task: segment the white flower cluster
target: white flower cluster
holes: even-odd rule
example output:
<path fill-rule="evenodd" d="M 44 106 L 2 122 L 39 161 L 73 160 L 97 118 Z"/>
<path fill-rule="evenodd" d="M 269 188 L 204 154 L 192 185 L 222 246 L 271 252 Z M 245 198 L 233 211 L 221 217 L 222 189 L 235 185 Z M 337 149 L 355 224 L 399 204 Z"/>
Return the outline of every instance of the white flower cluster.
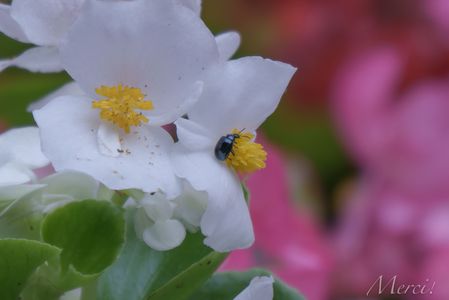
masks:
<path fill-rule="evenodd" d="M 38 45 L 13 59 L 0 61 L 0 69 L 15 66 L 42 72 L 65 70 L 74 80 L 45 100 L 32 106 L 35 120 L 39 128 L 28 128 L 9 132 L 0 137 L 0 186 L 19 185 L 33 179 L 31 170 L 46 165 L 49 161 L 57 172 L 76 172 L 88 175 L 112 190 L 131 190 L 132 197 L 126 205 L 138 206 L 135 223 L 137 234 L 151 247 L 158 250 L 168 250 L 181 244 L 187 231 L 201 230 L 205 238 L 204 243 L 219 252 L 249 247 L 254 239 L 252 225 L 239 174 L 252 172 L 265 167 L 266 154 L 261 145 L 255 142 L 255 131 L 275 109 L 296 69 L 287 64 L 257 57 L 247 57 L 231 60 L 240 43 L 240 36 L 233 31 L 214 37 L 200 18 L 200 0 L 14 0 L 11 6 L 0 4 L 0 31 L 17 40 Z M 169 132 L 172 124 L 176 125 L 176 132 Z"/>

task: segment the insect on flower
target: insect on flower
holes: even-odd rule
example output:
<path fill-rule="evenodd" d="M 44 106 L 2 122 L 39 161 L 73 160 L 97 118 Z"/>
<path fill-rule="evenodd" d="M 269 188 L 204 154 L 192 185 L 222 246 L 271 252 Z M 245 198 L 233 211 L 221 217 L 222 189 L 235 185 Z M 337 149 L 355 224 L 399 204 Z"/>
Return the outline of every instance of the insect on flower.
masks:
<path fill-rule="evenodd" d="M 240 138 L 242 138 L 241 133 L 246 129 L 243 129 L 238 133 L 227 134 L 226 136 L 222 136 L 217 143 L 214 152 L 215 152 L 215 156 L 218 160 L 223 161 L 224 161 L 228 158 L 231 153 L 235 156 L 234 149 L 235 145 L 236 147 L 236 140 Z M 245 137 L 248 138 L 246 135 L 242 137 Z"/>

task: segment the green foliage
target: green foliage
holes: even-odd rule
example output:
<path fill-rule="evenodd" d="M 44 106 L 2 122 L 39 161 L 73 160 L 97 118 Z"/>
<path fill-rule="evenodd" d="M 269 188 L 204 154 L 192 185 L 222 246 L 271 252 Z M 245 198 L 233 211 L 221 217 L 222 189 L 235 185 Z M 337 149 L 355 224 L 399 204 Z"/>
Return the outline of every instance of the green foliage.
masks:
<path fill-rule="evenodd" d="M 0 299 L 17 299 L 31 274 L 42 264 L 46 261 L 57 257 L 60 252 L 59 249 L 50 245 L 35 241 L 16 239 L 4 239 L 0 241 Z"/>
<path fill-rule="evenodd" d="M 218 267 L 227 255 L 214 252 L 203 244 L 203 237 L 200 233 L 188 234 L 182 245 L 170 251 L 161 252 L 153 250 L 136 237 L 133 225 L 133 213 L 130 212 L 128 218 L 127 240 L 124 248 L 117 262 L 113 265 L 101 276 L 98 284 L 97 299 L 102 300 L 115 300 L 121 299 L 134 300 L 185 299 L 206 281 Z"/>
<path fill-rule="evenodd" d="M 217 273 L 202 286 L 189 300 L 232 300 L 244 289 L 248 286 L 252 278 L 259 276 L 270 276 L 271 274 L 265 270 L 255 269 L 250 271 L 239 273 L 235 272 Z M 273 285 L 274 292 L 274 296 L 273 300 L 305 300 L 305 298 L 297 293 L 297 292 L 280 281 L 276 279 Z"/>
<path fill-rule="evenodd" d="M 124 222 L 122 210 L 105 201 L 87 200 L 68 204 L 56 210 L 46 217 L 42 225 L 42 234 L 43 240 L 62 249 L 61 260 L 62 271 L 66 271 L 71 264 L 78 272 L 85 274 L 96 274 L 101 272 L 113 262 L 114 262 L 124 242 Z"/>
<path fill-rule="evenodd" d="M 70 203 L 57 209 L 44 218 L 41 229 L 43 240 L 56 248 L 61 254 L 48 260 L 43 264 L 30 276 L 25 287 L 21 293 L 22 299 L 33 300 L 56 300 L 64 293 L 75 288 L 91 284 L 99 275 L 106 268 L 114 262 L 124 242 L 125 229 L 122 210 L 108 202 L 92 200 L 86 200 Z"/>

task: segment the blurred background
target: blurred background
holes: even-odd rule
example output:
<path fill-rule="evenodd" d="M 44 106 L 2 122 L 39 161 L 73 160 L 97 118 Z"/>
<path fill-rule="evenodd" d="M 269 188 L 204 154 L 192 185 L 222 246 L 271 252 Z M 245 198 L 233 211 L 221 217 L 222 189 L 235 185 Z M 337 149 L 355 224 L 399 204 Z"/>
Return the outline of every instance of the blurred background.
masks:
<path fill-rule="evenodd" d="M 254 267 L 267 267 L 291 285 L 301 290 L 310 300 L 349 299 L 449 299 L 449 0 L 230 0 L 224 1 L 204 0 L 203 17 L 214 33 L 235 30 L 242 34 L 242 45 L 237 56 L 259 55 L 287 62 L 299 68 L 278 110 L 263 126 L 261 138 L 269 153 L 267 168 L 251 177 L 248 182 L 251 192 L 251 208 L 257 242 L 251 249 L 233 252 L 222 270 L 241 270 Z M 32 116 L 26 112 L 27 105 L 70 80 L 66 74 L 41 75 L 12 68 L 0 74 L 0 128 L 32 124 Z M 28 47 L 0 35 L 0 58 L 15 56 Z M 379 284 L 369 291 L 380 277 L 391 284 L 379 296 Z M 420 285 L 420 289 L 410 289 L 398 296 L 400 284 Z M 395 287 L 392 291 L 391 279 L 395 279 Z"/>

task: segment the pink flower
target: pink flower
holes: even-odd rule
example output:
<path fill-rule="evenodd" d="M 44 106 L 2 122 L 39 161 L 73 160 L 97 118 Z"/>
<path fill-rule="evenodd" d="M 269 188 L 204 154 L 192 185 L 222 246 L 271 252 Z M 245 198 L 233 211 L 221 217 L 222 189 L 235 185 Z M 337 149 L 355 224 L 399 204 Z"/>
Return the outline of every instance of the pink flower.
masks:
<path fill-rule="evenodd" d="M 432 66 L 431 54 L 439 51 L 422 52 L 414 56 L 410 54 L 411 49 L 399 51 L 399 47 L 386 46 L 366 52 L 351 60 L 341 71 L 335 83 L 333 102 L 336 119 L 348 150 L 361 166 L 365 175 L 362 181 L 356 185 L 355 191 L 349 198 L 335 237 L 336 245 L 337 265 L 335 289 L 340 295 L 363 295 L 380 275 L 388 280 L 397 274 L 399 283 L 412 284 L 424 283 L 438 278 L 443 286 L 447 281 L 440 265 L 446 265 L 449 257 L 441 254 L 443 249 L 449 249 L 449 187 L 446 182 L 449 177 L 449 70 L 442 65 L 435 67 L 439 59 L 437 54 Z M 437 293 L 435 286 L 434 295 L 424 294 L 422 299 L 447 299 L 444 288 Z M 417 299 L 415 295 L 409 293 L 406 298 Z M 430 64 L 423 68 L 423 60 Z M 409 58 L 414 57 L 418 62 Z"/>
<path fill-rule="evenodd" d="M 331 264 L 330 254 L 320 230 L 310 214 L 297 210 L 294 206 L 293 200 L 288 187 L 285 163 L 279 151 L 271 146 L 267 146 L 268 157 L 267 168 L 253 175 L 248 181 L 248 185 L 251 192 L 250 207 L 256 238 L 254 246 L 249 249 L 233 252 L 225 263 L 222 270 L 243 270 L 255 267 L 264 267 L 270 269 L 278 276 L 292 286 L 299 289 L 310 300 L 328 299 L 329 285 L 329 279 Z"/>
<path fill-rule="evenodd" d="M 428 14 L 441 31 L 441 37 L 449 42 L 447 36 L 449 33 L 449 17 L 448 19 L 449 11 L 449 2 L 445 0 L 428 0 L 424 2 Z"/>
<path fill-rule="evenodd" d="M 353 153 L 358 162 L 373 175 L 378 176 L 407 191 L 412 191 L 422 194 L 440 194 L 448 191 L 447 180 L 449 176 L 449 76 L 435 79 L 431 78 L 415 82 L 401 89 L 406 69 L 404 55 L 393 48 L 382 48 L 364 54 L 350 62 L 343 70 L 338 78 L 334 95 L 334 106 L 337 120 L 349 151 Z"/>
<path fill-rule="evenodd" d="M 368 176 L 358 183 L 353 194 L 347 200 L 347 205 L 341 218 L 341 222 L 335 235 L 335 251 L 337 262 L 334 289 L 337 294 L 346 296 L 351 295 L 357 296 L 364 295 L 380 275 L 386 282 L 396 275 L 398 284 L 424 284 L 428 278 L 430 282 L 440 278 L 440 284 L 448 283 L 443 278 L 441 269 L 436 261 L 440 259 L 440 265 L 446 266 L 449 258 L 441 255 L 442 249 L 449 249 L 449 205 L 446 197 L 418 196 L 401 190 L 384 181 Z M 443 297 L 434 299 L 448 299 Z M 389 293 L 389 287 L 385 293 Z M 408 296 L 414 296 L 411 292 Z"/>
<path fill-rule="evenodd" d="M 335 273 L 335 282 L 334 286 L 336 294 L 358 296 L 365 295 L 371 286 L 381 275 L 388 280 L 397 274 L 400 282 L 409 282 L 415 277 L 414 264 L 416 258 L 415 253 L 421 249 L 411 237 L 416 230 L 416 219 L 418 211 L 409 206 L 407 198 L 393 190 L 385 183 L 367 177 L 365 180 L 358 184 L 354 192 L 349 198 L 335 237 L 335 254 L 338 262 Z"/>

